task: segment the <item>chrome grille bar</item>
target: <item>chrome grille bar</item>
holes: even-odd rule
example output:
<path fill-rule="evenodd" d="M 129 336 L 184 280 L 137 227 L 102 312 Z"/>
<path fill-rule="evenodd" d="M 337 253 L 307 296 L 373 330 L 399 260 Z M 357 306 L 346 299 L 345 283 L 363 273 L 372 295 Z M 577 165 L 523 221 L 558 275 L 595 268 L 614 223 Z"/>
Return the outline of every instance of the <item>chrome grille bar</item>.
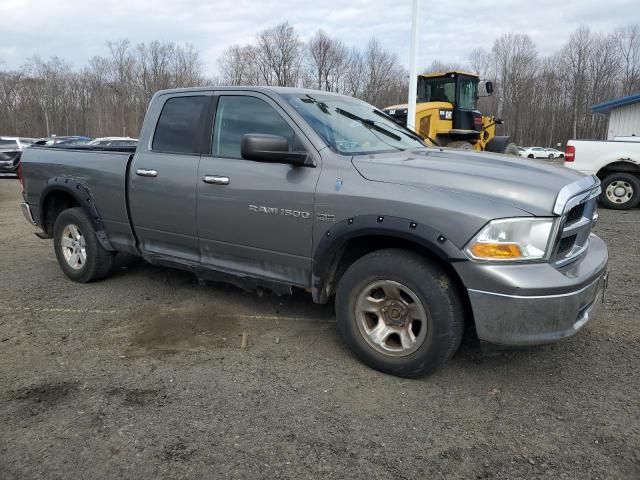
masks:
<path fill-rule="evenodd" d="M 565 265 L 580 257 L 588 248 L 590 236 L 594 221 L 597 216 L 596 210 L 597 198 L 601 191 L 599 178 L 590 175 L 564 187 L 558 195 L 554 209 L 554 213 L 560 215 L 560 224 L 556 236 L 550 260 L 557 266 Z"/>

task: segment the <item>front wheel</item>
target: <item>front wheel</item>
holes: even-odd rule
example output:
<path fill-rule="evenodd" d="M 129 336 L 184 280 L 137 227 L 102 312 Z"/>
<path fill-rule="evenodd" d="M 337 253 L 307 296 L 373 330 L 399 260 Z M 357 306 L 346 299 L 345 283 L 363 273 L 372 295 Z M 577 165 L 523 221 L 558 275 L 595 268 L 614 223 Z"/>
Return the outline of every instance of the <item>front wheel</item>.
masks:
<path fill-rule="evenodd" d="M 428 262 L 418 254 L 403 250 L 389 249 L 374 252 L 359 259 L 345 272 L 338 285 L 336 299 L 336 308 L 338 328 L 344 340 L 357 357 L 371 368 L 387 373 L 404 377 L 419 377 L 434 372 L 453 356 L 459 345 L 463 334 L 464 318 L 462 303 L 457 289 L 446 272 L 439 267 Z"/>
<path fill-rule="evenodd" d="M 446 146 L 446 147 L 451 148 L 456 148 L 466 150 L 473 150 L 474 148 L 473 144 L 469 142 L 459 140 L 461 141 L 455 141 L 449 142 Z"/>
<path fill-rule="evenodd" d="M 57 217 L 54 226 L 54 249 L 59 264 L 64 273 L 72 280 L 82 283 L 86 283 L 103 278 L 109 275 L 113 269 L 114 263 L 114 253 L 103 248 L 97 240 L 95 230 L 89 218 L 83 209 L 77 207 L 65 210 Z"/>
<path fill-rule="evenodd" d="M 486 145 L 485 150 L 489 152 L 499 153 L 516 156 L 520 156 L 518 148 L 516 144 L 512 142 L 510 136 L 493 136 Z"/>
<path fill-rule="evenodd" d="M 628 173 L 618 172 L 613 172 L 606 176 L 602 183 L 602 193 L 600 197 L 602 204 L 607 208 L 623 210 L 632 208 L 640 203 L 640 181 L 637 176 Z"/>

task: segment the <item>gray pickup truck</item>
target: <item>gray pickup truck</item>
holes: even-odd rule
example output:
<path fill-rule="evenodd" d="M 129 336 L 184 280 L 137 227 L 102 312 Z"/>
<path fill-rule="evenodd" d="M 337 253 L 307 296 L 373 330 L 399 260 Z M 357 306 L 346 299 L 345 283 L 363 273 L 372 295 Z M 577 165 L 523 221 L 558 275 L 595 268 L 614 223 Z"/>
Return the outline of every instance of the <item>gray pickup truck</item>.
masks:
<path fill-rule="evenodd" d="M 319 91 L 265 87 L 211 88 L 159 91 L 151 101 L 136 148 L 30 148 L 22 158 L 23 212 L 44 238 L 53 238 L 56 256 L 64 273 L 73 281 L 88 282 L 109 276 L 118 252 L 137 255 L 154 264 L 190 270 L 200 277 L 229 281 L 249 288 L 266 287 L 282 294 L 295 287 L 308 290 L 315 302 L 324 303 L 335 297 L 338 328 L 346 343 L 365 364 L 385 372 L 409 378 L 428 374 L 444 364 L 458 349 L 465 325 L 474 325 L 480 341 L 501 346 L 522 346 L 552 342 L 575 334 L 592 318 L 606 284 L 608 255 L 605 243 L 591 232 L 600 188 L 598 178 L 529 160 L 500 155 L 425 147 L 421 139 L 372 106 L 352 98 Z"/>

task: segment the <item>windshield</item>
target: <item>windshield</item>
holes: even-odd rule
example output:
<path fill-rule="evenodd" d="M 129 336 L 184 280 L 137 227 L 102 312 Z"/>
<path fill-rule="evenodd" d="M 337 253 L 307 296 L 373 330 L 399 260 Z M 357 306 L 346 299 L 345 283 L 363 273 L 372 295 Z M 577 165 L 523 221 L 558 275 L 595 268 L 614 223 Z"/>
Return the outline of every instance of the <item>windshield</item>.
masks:
<path fill-rule="evenodd" d="M 455 77 L 448 76 L 430 78 L 422 77 L 418 77 L 418 81 L 417 102 L 447 102 L 451 103 L 460 109 L 472 110 L 476 110 L 478 80 L 475 78 L 470 78 L 461 76 Z M 458 89 L 456 99 L 456 84 Z"/>
<path fill-rule="evenodd" d="M 289 94 L 283 96 L 308 123 L 326 142 L 334 151 L 344 154 L 355 155 L 403 150 L 424 147 L 425 145 L 419 137 L 396 123 L 388 116 L 367 103 L 346 97 L 318 94 Z"/>
<path fill-rule="evenodd" d="M 418 77 L 418 83 L 417 102 L 433 102 L 440 101 L 455 104 L 455 78 L 449 77 L 442 77 L 432 78 Z"/>
<path fill-rule="evenodd" d="M 472 110 L 476 110 L 477 94 L 477 80 L 463 77 L 459 77 L 459 95 L 458 108 L 463 109 Z"/>

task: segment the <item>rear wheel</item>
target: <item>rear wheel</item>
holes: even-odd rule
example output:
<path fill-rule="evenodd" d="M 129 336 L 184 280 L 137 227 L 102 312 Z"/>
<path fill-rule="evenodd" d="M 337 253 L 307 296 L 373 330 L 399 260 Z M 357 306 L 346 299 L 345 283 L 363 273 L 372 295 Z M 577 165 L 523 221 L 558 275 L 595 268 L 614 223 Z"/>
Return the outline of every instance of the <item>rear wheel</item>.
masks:
<path fill-rule="evenodd" d="M 554 159 L 554 155 L 553 154 L 549 154 L 548 157 L 549 160 Z"/>
<path fill-rule="evenodd" d="M 459 345 L 463 334 L 464 318 L 462 303 L 457 290 L 446 272 L 440 268 L 427 262 L 422 256 L 412 252 L 394 249 L 375 251 L 359 259 L 345 272 L 338 285 L 336 299 L 336 310 L 339 331 L 347 344 L 360 360 L 370 367 L 383 372 L 404 377 L 416 377 L 426 375 L 435 371 L 453 356 Z"/>
<path fill-rule="evenodd" d="M 65 210 L 57 217 L 54 226 L 54 248 L 59 265 L 65 274 L 72 280 L 83 283 L 89 282 L 106 277 L 112 272 L 114 264 L 114 253 L 103 248 L 98 241 L 92 223 L 83 209 L 77 207 Z"/>
<path fill-rule="evenodd" d="M 619 172 L 614 172 L 607 175 L 602 183 L 602 193 L 600 197 L 602 203 L 605 207 L 619 210 L 634 208 L 640 201 L 640 181 L 637 176 L 629 173 Z"/>
<path fill-rule="evenodd" d="M 456 148 L 466 150 L 472 150 L 474 149 L 473 145 L 469 142 L 465 141 L 452 141 L 447 144 L 446 147 L 451 148 Z"/>

